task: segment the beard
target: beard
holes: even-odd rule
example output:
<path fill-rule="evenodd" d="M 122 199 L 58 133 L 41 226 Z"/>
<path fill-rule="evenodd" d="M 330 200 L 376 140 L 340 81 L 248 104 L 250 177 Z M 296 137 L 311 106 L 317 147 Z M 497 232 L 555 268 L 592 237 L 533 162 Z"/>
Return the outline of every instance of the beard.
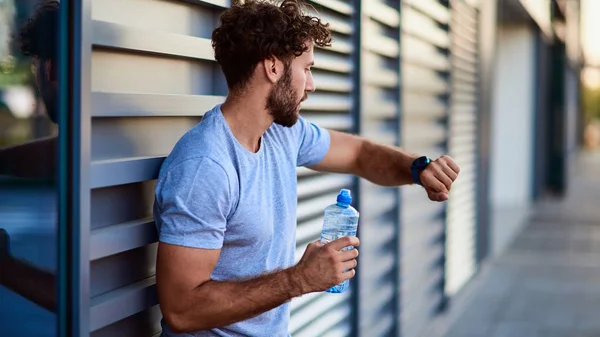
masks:
<path fill-rule="evenodd" d="M 300 104 L 307 99 L 307 95 L 305 94 L 302 99 L 298 100 L 292 87 L 291 82 L 291 67 L 286 65 L 283 76 L 275 85 L 269 94 L 267 98 L 266 108 L 273 118 L 275 123 L 285 127 L 292 127 L 298 120 L 299 116 Z"/>

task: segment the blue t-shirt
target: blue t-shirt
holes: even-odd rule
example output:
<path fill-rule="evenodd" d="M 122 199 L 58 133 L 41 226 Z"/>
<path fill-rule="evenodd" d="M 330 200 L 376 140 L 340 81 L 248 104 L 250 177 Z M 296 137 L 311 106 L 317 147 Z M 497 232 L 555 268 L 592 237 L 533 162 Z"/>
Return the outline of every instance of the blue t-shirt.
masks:
<path fill-rule="evenodd" d="M 294 265 L 297 197 L 297 185 L 296 166 L 312 166 L 322 160 L 329 148 L 330 140 L 328 131 L 317 126 L 302 118 L 290 129 L 273 123 L 261 138 L 260 148 L 257 153 L 250 152 L 239 143 L 232 133 L 218 105 L 205 114 L 201 122 L 185 134 L 177 143 L 162 165 L 155 191 L 154 217 L 159 233 L 159 240 L 166 243 L 191 247 L 210 249 L 221 249 L 220 257 L 210 277 L 216 281 L 251 278 L 267 272 L 290 267 Z M 289 302 L 255 317 L 222 328 L 190 334 L 192 336 L 288 336 Z M 163 331 L 168 336 L 174 336 L 163 321 Z"/>

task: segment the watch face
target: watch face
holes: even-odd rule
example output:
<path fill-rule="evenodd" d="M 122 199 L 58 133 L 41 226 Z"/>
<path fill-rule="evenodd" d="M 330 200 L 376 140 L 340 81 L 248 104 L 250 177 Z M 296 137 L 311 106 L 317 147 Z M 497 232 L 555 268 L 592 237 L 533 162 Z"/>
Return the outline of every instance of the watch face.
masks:
<path fill-rule="evenodd" d="M 430 159 L 427 157 L 420 157 L 416 159 L 415 164 L 416 166 L 421 167 L 426 165 L 430 163 Z"/>

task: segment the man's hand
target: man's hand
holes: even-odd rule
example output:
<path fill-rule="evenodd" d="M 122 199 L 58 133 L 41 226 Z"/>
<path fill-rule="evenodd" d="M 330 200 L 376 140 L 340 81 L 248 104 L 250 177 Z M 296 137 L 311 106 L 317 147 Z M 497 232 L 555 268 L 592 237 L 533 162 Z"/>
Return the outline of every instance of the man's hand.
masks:
<path fill-rule="evenodd" d="M 359 246 L 360 242 L 358 238 L 353 236 L 346 236 L 333 241 L 324 245 L 317 241 L 310 243 L 298 264 L 294 268 L 294 280 L 300 288 L 302 293 L 318 292 L 326 290 L 348 279 L 354 277 L 355 273 L 354 269 L 357 265 L 358 249 L 342 250 L 344 248 L 350 246 Z"/>
<path fill-rule="evenodd" d="M 460 171 L 460 169 L 456 163 L 448 156 L 443 156 L 433 161 L 421 172 L 420 177 L 421 183 L 425 189 L 430 200 L 441 202 L 448 200 L 448 194 L 450 191 L 452 185 L 457 178 Z"/>

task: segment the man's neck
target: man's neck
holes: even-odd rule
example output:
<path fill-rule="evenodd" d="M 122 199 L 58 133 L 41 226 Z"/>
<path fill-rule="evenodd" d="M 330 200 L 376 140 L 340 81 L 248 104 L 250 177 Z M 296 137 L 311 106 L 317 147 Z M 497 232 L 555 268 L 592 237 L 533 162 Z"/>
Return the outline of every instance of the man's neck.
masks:
<path fill-rule="evenodd" d="M 236 95 L 234 96 L 228 96 L 226 100 L 221 107 L 224 116 L 233 134 L 241 145 L 245 147 L 249 151 L 254 153 L 258 151 L 261 143 L 260 140 L 262 136 L 273 123 L 273 118 L 265 107 L 266 102 L 264 98 L 260 99 L 258 95 Z"/>

